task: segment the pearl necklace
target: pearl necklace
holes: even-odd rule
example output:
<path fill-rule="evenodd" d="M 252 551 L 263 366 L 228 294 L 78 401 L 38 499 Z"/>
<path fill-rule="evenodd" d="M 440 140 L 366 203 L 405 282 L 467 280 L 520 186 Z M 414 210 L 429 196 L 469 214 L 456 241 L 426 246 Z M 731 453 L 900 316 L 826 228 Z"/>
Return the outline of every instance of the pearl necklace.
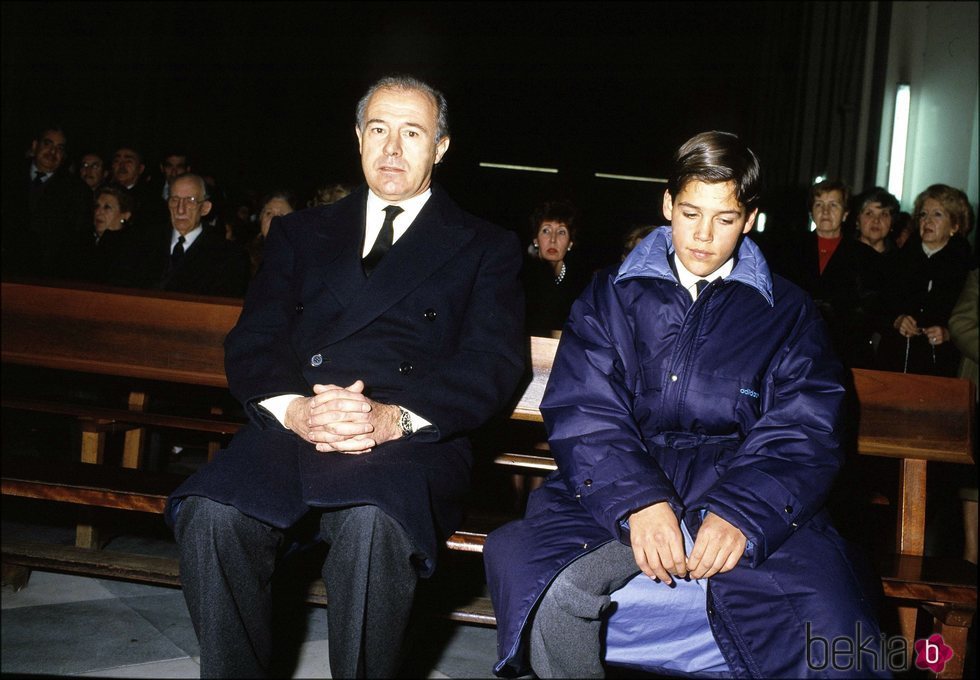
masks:
<path fill-rule="evenodd" d="M 557 285 L 561 284 L 566 274 L 566 266 L 563 261 L 561 270 L 555 280 L 555 284 Z"/>

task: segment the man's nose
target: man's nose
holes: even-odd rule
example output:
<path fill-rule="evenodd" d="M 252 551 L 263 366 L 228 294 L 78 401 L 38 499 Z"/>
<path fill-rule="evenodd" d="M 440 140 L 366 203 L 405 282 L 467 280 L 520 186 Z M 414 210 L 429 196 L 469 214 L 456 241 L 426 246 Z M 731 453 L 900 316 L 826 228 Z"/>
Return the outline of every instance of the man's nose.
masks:
<path fill-rule="evenodd" d="M 390 135 L 386 141 L 383 150 L 386 156 L 400 156 L 401 147 L 400 144 L 400 138 L 396 135 Z"/>

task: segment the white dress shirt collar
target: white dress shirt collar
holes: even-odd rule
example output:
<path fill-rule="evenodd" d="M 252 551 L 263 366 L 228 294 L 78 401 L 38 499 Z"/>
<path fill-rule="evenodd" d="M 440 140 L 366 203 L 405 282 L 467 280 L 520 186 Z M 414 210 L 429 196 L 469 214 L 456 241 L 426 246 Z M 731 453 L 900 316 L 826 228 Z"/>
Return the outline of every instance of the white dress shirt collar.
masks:
<path fill-rule="evenodd" d="M 673 257 L 680 284 L 688 290 L 694 300 L 697 296 L 697 290 L 696 285 L 699 280 L 704 279 L 710 282 L 720 278 L 725 278 L 732 272 L 734 265 L 734 257 L 730 258 L 716 270 L 710 274 L 703 277 L 695 275 L 688 270 L 674 252 Z"/>
<path fill-rule="evenodd" d="M 184 251 L 186 252 L 203 231 L 203 227 L 199 223 L 199 225 L 184 235 Z M 170 248 L 171 254 L 181 234 L 173 227 Z"/>
<path fill-rule="evenodd" d="M 38 172 L 42 172 L 41 179 L 42 182 L 46 182 L 55 173 L 40 171 L 32 160 L 29 177 L 32 181 Z"/>
<path fill-rule="evenodd" d="M 395 205 L 382 199 L 369 190 L 367 199 L 366 212 L 365 237 L 362 252 L 362 258 L 368 254 L 377 238 L 383 224 L 385 216 L 384 208 L 389 205 Z M 405 233 L 414 221 L 431 195 L 431 188 L 418 195 L 396 204 L 404 210 L 393 221 L 393 243 L 397 242 L 401 236 Z"/>

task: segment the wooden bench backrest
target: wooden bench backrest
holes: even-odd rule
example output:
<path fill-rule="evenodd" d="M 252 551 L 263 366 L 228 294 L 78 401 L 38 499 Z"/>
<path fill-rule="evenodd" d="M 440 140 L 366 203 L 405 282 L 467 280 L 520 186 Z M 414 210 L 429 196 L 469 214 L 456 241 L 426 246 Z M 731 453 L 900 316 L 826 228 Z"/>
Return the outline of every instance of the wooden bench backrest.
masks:
<path fill-rule="evenodd" d="M 241 310 L 241 301 L 219 298 L 193 298 L 189 296 L 98 288 L 80 289 L 2 282 L 2 362 L 59 369 L 218 387 L 226 387 L 223 347 L 224 337 L 236 322 Z"/>
<path fill-rule="evenodd" d="M 70 288 L 2 282 L 2 361 L 6 362 L 77 371 L 222 387 L 226 386 L 223 361 L 223 339 L 239 317 L 241 301 L 101 288 Z M 858 449 L 862 454 L 964 463 L 973 463 L 974 399 L 971 384 L 966 380 L 854 369 L 854 385 L 860 407 Z M 531 337 L 530 344 L 532 378 L 512 414 L 515 419 L 541 421 L 539 407 L 559 341 L 553 338 Z"/>

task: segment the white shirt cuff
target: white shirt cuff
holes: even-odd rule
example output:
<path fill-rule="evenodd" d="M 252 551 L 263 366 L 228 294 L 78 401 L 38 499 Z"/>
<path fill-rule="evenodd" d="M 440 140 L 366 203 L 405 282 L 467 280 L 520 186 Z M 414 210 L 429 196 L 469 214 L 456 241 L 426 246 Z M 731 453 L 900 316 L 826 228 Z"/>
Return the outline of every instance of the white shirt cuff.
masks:
<path fill-rule="evenodd" d="M 285 418 L 286 412 L 289 405 L 294 399 L 303 397 L 303 395 L 295 394 L 286 394 L 268 398 L 259 402 L 259 405 L 271 413 L 279 422 L 286 429 Z"/>
<path fill-rule="evenodd" d="M 423 428 L 433 426 L 430 422 L 418 415 L 407 409 L 405 409 L 409 415 L 411 419 L 413 427 L 413 432 L 419 432 Z"/>

